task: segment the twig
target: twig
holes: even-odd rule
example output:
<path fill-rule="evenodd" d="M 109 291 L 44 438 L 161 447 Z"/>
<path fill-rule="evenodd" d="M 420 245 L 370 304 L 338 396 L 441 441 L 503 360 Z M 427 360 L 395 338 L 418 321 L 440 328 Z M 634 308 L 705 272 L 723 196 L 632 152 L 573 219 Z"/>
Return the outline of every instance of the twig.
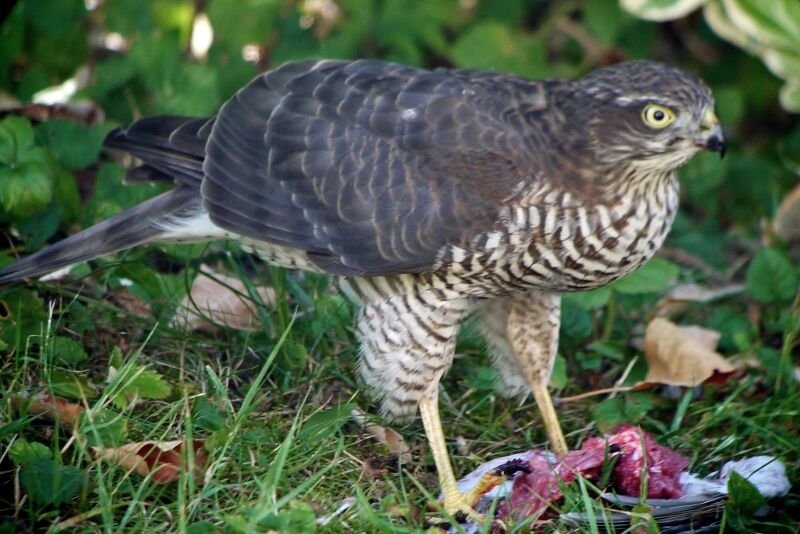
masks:
<path fill-rule="evenodd" d="M 604 388 L 587 392 L 572 396 L 558 398 L 559 402 L 571 402 L 599 395 L 610 393 L 614 393 L 631 391 L 634 387 L 630 386 L 613 386 L 615 387 Z"/>

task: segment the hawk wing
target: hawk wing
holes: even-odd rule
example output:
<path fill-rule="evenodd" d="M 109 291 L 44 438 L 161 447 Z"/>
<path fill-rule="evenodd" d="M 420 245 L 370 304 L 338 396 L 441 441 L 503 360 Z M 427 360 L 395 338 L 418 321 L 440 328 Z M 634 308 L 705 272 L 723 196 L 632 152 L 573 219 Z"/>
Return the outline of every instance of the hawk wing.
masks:
<path fill-rule="evenodd" d="M 328 272 L 347 275 L 373 275 L 423 271 L 433 267 L 442 248 L 452 244 L 467 248 L 475 235 L 494 230 L 502 208 L 522 182 L 534 176 L 531 142 L 521 132 L 544 98 L 542 85 L 509 76 L 465 71 L 429 71 L 374 61 L 307 61 L 290 63 L 258 77 L 221 107 L 205 146 L 202 188 L 203 201 L 212 221 L 223 229 L 253 239 L 306 251 L 310 260 Z"/>

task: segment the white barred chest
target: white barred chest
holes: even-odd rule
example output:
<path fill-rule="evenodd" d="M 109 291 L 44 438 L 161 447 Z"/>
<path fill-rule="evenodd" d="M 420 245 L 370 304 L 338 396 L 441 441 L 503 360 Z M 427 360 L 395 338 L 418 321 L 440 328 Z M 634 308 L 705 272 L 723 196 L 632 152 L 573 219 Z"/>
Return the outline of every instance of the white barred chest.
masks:
<path fill-rule="evenodd" d="M 504 228 L 481 236 L 475 247 L 481 253 L 471 254 L 459 248 L 451 249 L 430 282 L 443 290 L 451 289 L 479 296 L 505 293 L 527 288 L 543 289 L 567 292 L 594 289 L 608 284 L 632 272 L 649 260 L 662 245 L 674 220 L 678 203 L 678 185 L 674 176 L 668 175 L 635 189 L 609 203 L 586 203 L 562 193 L 554 203 L 553 192 L 531 199 L 528 205 L 508 209 L 504 216 Z"/>

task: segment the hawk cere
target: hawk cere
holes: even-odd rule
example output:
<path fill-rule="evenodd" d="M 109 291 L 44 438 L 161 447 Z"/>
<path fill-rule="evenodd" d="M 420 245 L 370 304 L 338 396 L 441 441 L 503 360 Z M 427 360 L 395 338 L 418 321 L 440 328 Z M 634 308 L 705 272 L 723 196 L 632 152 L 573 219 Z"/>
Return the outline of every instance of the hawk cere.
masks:
<path fill-rule="evenodd" d="M 409 419 L 420 413 L 439 474 L 446 513 L 471 512 L 468 498 L 457 489 L 438 412 L 438 381 L 451 365 L 460 321 L 476 314 L 501 382 L 500 392 L 512 397 L 534 393 L 554 452 L 564 454 L 567 448 L 546 387 L 558 345 L 560 293 L 606 286 L 644 264 L 661 247 L 676 213 L 679 193 L 675 171 L 701 150 L 724 152 L 724 142 L 709 89 L 698 79 L 674 67 L 642 60 L 599 69 L 578 80 L 531 81 L 494 72 L 419 69 L 376 61 L 309 61 L 293 62 L 259 76 L 224 104 L 215 118 L 149 117 L 109 133 L 104 146 L 133 154 L 144 163 L 129 173 L 131 180 L 173 180 L 177 187 L 0 271 L 0 285 L 38 275 L 78 262 L 141 244 L 233 239 L 272 264 L 335 275 L 338 286 L 360 306 L 357 329 L 361 343 L 360 375 L 381 399 L 383 411 L 392 418 Z"/>

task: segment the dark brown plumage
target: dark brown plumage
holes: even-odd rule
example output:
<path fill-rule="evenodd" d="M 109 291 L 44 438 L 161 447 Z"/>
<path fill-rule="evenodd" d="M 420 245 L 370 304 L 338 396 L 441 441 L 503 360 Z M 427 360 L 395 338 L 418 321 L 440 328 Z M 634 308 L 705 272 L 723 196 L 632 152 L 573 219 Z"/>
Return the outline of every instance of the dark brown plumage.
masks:
<path fill-rule="evenodd" d="M 675 68 L 651 62 L 632 62 L 596 71 L 579 80 L 537 82 L 490 72 L 418 69 L 374 61 L 311 61 L 290 63 L 261 75 L 240 91 L 213 118 L 147 117 L 109 134 L 105 147 L 130 152 L 144 163 L 129 174 L 129 181 L 173 179 L 175 189 L 0 271 L 0 285 L 141 243 L 234 238 L 273 264 L 336 274 L 341 287 L 361 308 L 357 327 L 362 344 L 361 375 L 382 399 L 385 413 L 403 419 L 414 415 L 419 407 L 441 477 L 447 513 L 469 509 L 469 501 L 455 486 L 436 407 L 439 379 L 451 364 L 459 321 L 475 313 L 487 338 L 505 395 L 535 394 L 555 451 L 566 449 L 546 388 L 558 342 L 560 292 L 596 288 L 618 279 L 646 262 L 662 244 L 677 209 L 676 169 L 702 149 L 721 151 L 724 145 L 709 89 L 699 80 Z"/>

